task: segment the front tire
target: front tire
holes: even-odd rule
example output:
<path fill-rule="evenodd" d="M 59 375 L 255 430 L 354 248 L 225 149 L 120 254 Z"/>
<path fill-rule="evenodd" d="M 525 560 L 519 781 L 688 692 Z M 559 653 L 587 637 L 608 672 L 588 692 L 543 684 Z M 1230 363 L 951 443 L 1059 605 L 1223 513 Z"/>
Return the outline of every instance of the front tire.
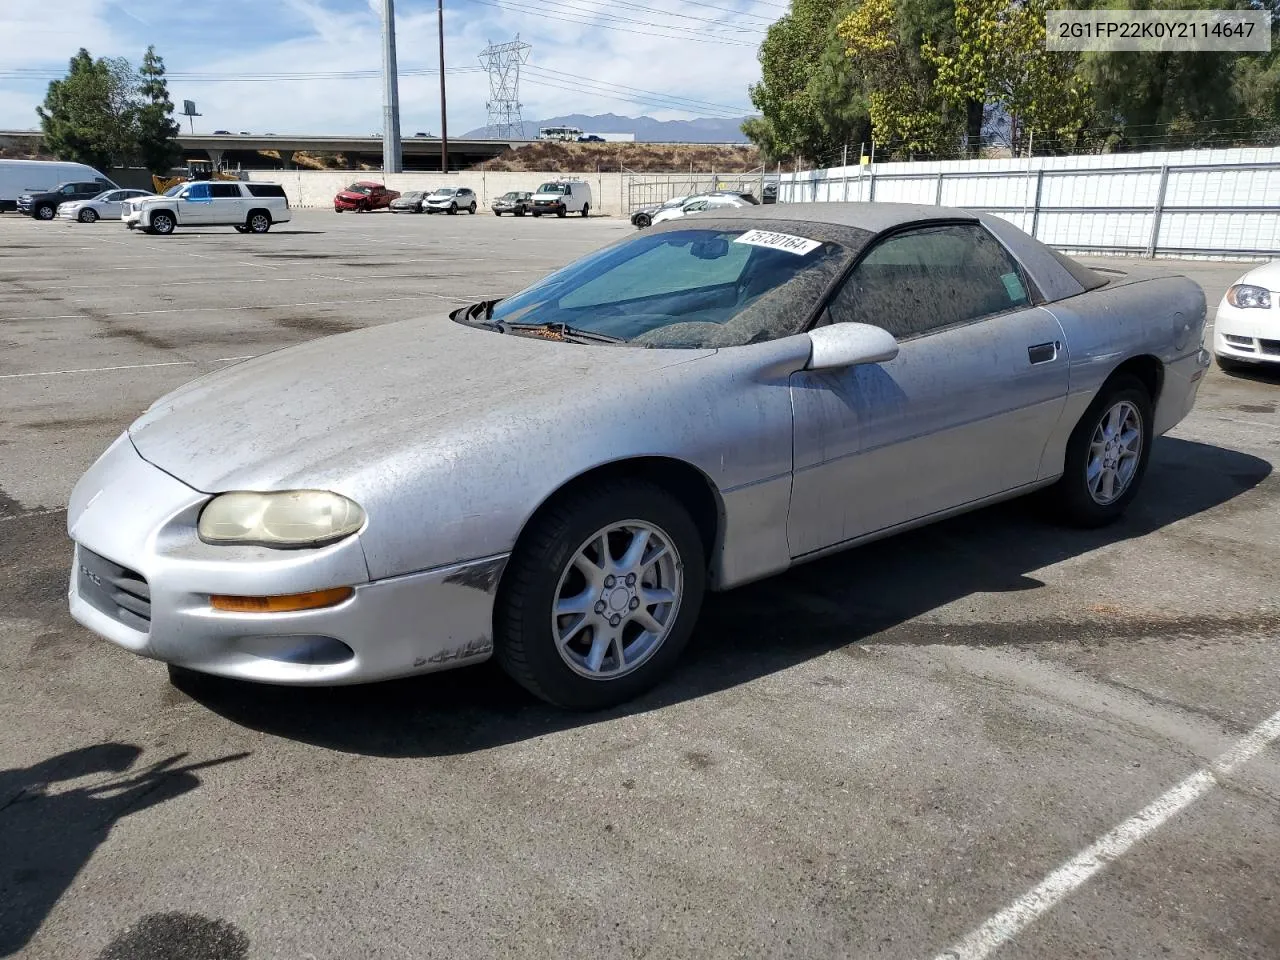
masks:
<path fill-rule="evenodd" d="M 448 210 L 448 215 L 456 215 L 458 211 L 457 204 L 451 204 Z"/>
<path fill-rule="evenodd" d="M 567 215 L 567 207 L 561 206 L 557 211 L 556 215 L 560 218 L 565 218 Z"/>
<path fill-rule="evenodd" d="M 47 221 L 53 220 L 56 214 L 56 210 L 53 206 L 46 204 L 42 204 L 35 208 L 34 214 L 35 218 L 40 220 Z"/>
<path fill-rule="evenodd" d="M 1132 375 L 1121 375 L 1106 383 L 1077 425 L 1068 441 L 1063 476 L 1052 489 L 1063 518 L 1073 525 L 1088 528 L 1104 526 L 1118 520 L 1136 494 L 1148 465 L 1153 438 L 1152 427 L 1153 403 L 1145 383 Z"/>
<path fill-rule="evenodd" d="M 80 222 L 88 224 L 96 222 L 99 218 L 95 210 L 91 208 L 86 208 L 81 211 L 78 218 Z"/>
<path fill-rule="evenodd" d="M 168 235 L 173 232 L 176 224 L 172 215 L 166 212 L 157 212 L 151 216 L 150 228 L 153 233 L 161 235 Z"/>
<path fill-rule="evenodd" d="M 504 574 L 495 611 L 495 645 L 498 661 L 514 679 L 538 697 L 560 707 L 581 710 L 601 709 L 628 701 L 657 684 L 682 654 L 696 621 L 705 591 L 706 569 L 701 535 L 685 507 L 667 490 L 642 480 L 613 481 L 566 496 L 543 511 L 523 537 Z"/>

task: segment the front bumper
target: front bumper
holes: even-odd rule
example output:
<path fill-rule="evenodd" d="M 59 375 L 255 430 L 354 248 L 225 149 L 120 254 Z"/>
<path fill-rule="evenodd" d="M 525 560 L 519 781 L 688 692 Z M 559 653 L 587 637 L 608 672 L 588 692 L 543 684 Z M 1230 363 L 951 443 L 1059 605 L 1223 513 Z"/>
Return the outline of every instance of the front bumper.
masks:
<path fill-rule="evenodd" d="M 76 485 L 68 510 L 68 530 L 76 546 L 68 595 L 72 617 L 95 633 L 139 655 L 203 672 L 240 679 L 290 685 L 329 685 L 365 682 L 442 669 L 486 659 L 491 653 L 493 598 L 505 555 L 370 582 L 359 536 L 316 550 L 289 550 L 205 545 L 196 535 L 195 524 L 208 495 L 194 490 L 143 460 L 123 434 Z M 209 594 L 269 596 L 337 587 L 352 586 L 355 594 L 335 607 L 284 614 L 231 614 L 210 607 Z"/>
<path fill-rule="evenodd" d="M 456 200 L 441 200 L 439 201 L 425 201 L 423 205 L 424 209 L 433 212 L 446 212 L 452 207 L 456 206 Z"/>
<path fill-rule="evenodd" d="M 1214 324 L 1214 354 L 1225 359 L 1256 363 L 1280 363 L 1280 300 L 1274 292 L 1272 296 L 1277 305 L 1269 309 L 1248 308 L 1242 309 L 1224 303 L 1219 307 Z"/>
<path fill-rule="evenodd" d="M 565 211 L 567 206 L 562 202 L 535 202 L 532 207 L 532 211 L 540 214 L 544 213 L 557 214 Z"/>
<path fill-rule="evenodd" d="M 17 212 L 27 215 L 32 215 L 33 200 L 29 197 L 19 197 L 16 203 L 15 208 Z"/>

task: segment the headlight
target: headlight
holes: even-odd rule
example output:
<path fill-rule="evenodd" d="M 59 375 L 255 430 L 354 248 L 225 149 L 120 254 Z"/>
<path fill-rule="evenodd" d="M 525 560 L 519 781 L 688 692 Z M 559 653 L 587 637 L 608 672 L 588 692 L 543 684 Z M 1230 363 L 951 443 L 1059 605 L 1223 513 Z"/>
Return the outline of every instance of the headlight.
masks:
<path fill-rule="evenodd" d="M 360 506 L 344 496 L 327 491 L 299 490 L 267 493 L 249 492 L 233 492 L 218 495 L 206 505 L 199 517 L 198 534 L 203 541 L 214 544 L 251 544 L 282 548 L 315 547 L 335 542 L 356 533 L 364 523 L 365 515 Z"/>
<path fill-rule="evenodd" d="M 1270 291 L 1262 287 L 1249 284 L 1236 284 L 1229 288 L 1226 295 L 1227 302 L 1234 307 L 1241 308 L 1255 308 L 1270 309 L 1272 304 Z"/>

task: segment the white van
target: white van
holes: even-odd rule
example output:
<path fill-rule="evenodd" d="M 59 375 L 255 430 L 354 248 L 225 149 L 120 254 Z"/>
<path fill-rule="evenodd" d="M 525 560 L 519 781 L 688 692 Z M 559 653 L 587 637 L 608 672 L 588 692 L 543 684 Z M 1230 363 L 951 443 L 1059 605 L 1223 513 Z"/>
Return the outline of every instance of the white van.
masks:
<path fill-rule="evenodd" d="M 25 193 L 35 193 L 49 190 L 61 183 L 76 181 L 110 180 L 99 171 L 88 165 L 70 162 L 0 159 L 0 212 L 16 211 L 18 197 Z"/>
<path fill-rule="evenodd" d="M 544 214 L 554 214 L 563 218 L 569 213 L 579 213 L 584 217 L 588 217 L 592 199 L 590 184 L 584 180 L 570 179 L 562 179 L 542 184 L 533 195 L 531 210 L 533 216 L 538 217 Z"/>

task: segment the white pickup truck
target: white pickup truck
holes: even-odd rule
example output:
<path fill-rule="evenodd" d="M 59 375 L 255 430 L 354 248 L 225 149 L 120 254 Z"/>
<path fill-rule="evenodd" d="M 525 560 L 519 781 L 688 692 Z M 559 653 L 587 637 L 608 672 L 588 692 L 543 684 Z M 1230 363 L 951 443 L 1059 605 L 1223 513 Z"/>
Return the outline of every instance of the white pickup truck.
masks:
<path fill-rule="evenodd" d="M 272 183 L 237 181 L 197 181 L 184 183 L 172 188 L 165 195 L 131 200 L 124 206 L 121 218 L 127 228 L 162 235 L 169 235 L 178 227 L 232 226 L 241 233 L 266 233 L 274 223 L 288 222 L 291 218 L 289 203 L 282 186 Z"/>

